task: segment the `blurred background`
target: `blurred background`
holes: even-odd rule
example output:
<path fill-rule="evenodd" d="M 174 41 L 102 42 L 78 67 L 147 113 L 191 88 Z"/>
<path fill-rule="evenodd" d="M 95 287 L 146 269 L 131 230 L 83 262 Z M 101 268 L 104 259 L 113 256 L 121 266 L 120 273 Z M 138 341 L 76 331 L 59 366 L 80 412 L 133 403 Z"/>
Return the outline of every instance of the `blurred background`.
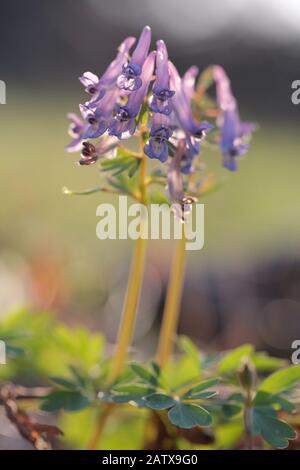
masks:
<path fill-rule="evenodd" d="M 137 35 L 145 24 L 151 25 L 154 39 L 163 38 L 167 43 L 170 56 L 181 72 L 194 63 L 201 69 L 213 63 L 221 64 L 232 79 L 233 91 L 238 100 L 242 119 L 259 123 L 259 131 L 255 133 L 248 156 L 240 162 L 238 174 L 230 174 L 221 168 L 219 153 L 206 151 L 202 157 L 222 181 L 222 189 L 205 199 L 205 246 L 202 251 L 189 253 L 179 332 L 190 336 L 205 350 L 228 348 L 248 341 L 279 356 L 290 357 L 292 340 L 300 338 L 300 297 L 299 128 L 300 108 L 291 103 L 291 82 L 300 78 L 300 4 L 298 0 L 225 0 L 146 1 L 134 0 L 76 0 L 28 1 L 2 0 L 0 22 L 0 77 L 7 85 L 7 104 L 0 107 L 1 163 L 0 246 L 0 317 L 4 318 L 8 312 L 21 305 L 47 311 L 71 325 L 83 323 L 95 331 L 104 331 L 111 342 L 115 340 L 128 272 L 132 248 L 132 241 L 98 241 L 95 233 L 97 204 L 109 199 L 100 194 L 84 197 L 62 195 L 62 187 L 85 189 L 97 184 L 100 177 L 95 167 L 80 168 L 74 165 L 78 155 L 66 155 L 64 147 L 68 142 L 66 113 L 77 110 L 85 96 L 77 77 L 88 70 L 100 75 L 114 56 L 116 48 L 126 35 Z M 143 290 L 134 345 L 139 354 L 147 356 L 155 351 L 173 243 L 154 241 L 149 243 L 146 277 Z"/>

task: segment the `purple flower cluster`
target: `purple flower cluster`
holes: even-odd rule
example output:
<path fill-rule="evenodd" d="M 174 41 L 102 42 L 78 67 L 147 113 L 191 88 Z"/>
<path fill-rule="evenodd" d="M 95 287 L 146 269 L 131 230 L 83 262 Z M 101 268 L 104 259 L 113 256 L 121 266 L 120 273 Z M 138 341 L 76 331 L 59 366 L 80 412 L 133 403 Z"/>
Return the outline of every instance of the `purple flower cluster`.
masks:
<path fill-rule="evenodd" d="M 198 72 L 197 66 L 189 68 L 182 78 L 173 63 L 169 61 L 166 44 L 161 40 L 157 41 L 155 51 L 149 52 L 151 41 L 151 28 L 145 26 L 137 42 L 133 37 L 126 38 L 119 47 L 115 58 L 100 77 L 90 72 L 85 72 L 79 79 L 90 96 L 89 100 L 79 106 L 81 118 L 72 113 L 68 115 L 70 121 L 69 134 L 73 137 L 66 149 L 70 152 L 81 150 L 80 165 L 89 165 L 95 163 L 102 154 L 115 149 L 120 139 L 125 139 L 135 134 L 140 121 L 139 114 L 144 103 L 148 106 L 148 115 L 149 137 L 144 147 L 145 154 L 150 158 L 166 162 L 169 156 L 169 148 L 180 148 L 181 159 L 180 168 L 183 174 L 192 173 L 194 157 L 199 154 L 201 143 L 206 134 L 213 126 L 207 122 L 198 122 L 194 117 L 191 104 L 195 89 L 195 83 Z M 229 81 L 223 69 L 214 65 L 213 72 L 217 88 L 217 99 L 221 114 L 219 121 L 221 132 L 221 149 L 224 160 L 224 166 L 231 170 L 236 170 L 235 158 L 247 151 L 245 138 L 255 127 L 251 124 L 240 122 L 236 101 L 232 95 Z M 96 144 L 92 144 L 88 139 L 98 139 Z M 131 56 L 129 51 L 134 47 Z"/>
<path fill-rule="evenodd" d="M 79 78 L 89 96 L 90 100 L 80 106 L 81 118 L 71 112 L 68 116 L 70 120 L 69 134 L 74 138 L 67 147 L 67 151 L 71 152 L 81 150 L 80 165 L 86 165 L 93 164 L 107 149 L 111 150 L 118 145 L 118 139 L 123 139 L 132 136 L 136 131 L 139 113 L 144 102 L 149 104 L 149 139 L 144 148 L 145 154 L 150 158 L 164 162 L 168 159 L 169 151 L 168 141 L 177 146 L 180 141 L 184 148 L 182 171 L 186 173 L 191 172 L 193 157 L 200 152 L 200 141 L 212 126 L 207 123 L 196 122 L 193 118 L 191 106 L 191 99 L 194 89 L 195 79 L 198 71 L 194 66 L 181 79 L 175 67 L 168 59 L 168 53 L 165 43 L 161 39 L 157 43 L 157 50 L 149 53 L 151 38 L 151 28 L 146 25 L 130 57 L 129 52 L 135 43 L 135 38 L 130 37 L 125 39 L 119 47 L 117 55 L 100 78 L 91 72 L 86 72 Z M 86 140 L 100 138 L 95 146 Z M 149 100 L 147 97 L 149 86 L 153 82 Z"/>

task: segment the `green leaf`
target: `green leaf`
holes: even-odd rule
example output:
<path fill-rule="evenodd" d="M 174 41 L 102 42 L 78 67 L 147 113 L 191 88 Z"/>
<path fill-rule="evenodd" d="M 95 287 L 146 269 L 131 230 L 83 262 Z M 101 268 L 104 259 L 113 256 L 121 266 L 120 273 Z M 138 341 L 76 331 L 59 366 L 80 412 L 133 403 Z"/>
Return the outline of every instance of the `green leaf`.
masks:
<path fill-rule="evenodd" d="M 137 175 L 134 175 L 130 177 L 123 172 L 120 174 L 116 175 L 112 178 L 107 178 L 108 183 L 114 188 L 120 191 L 129 195 L 133 196 L 134 194 L 138 189 Z"/>
<path fill-rule="evenodd" d="M 258 371 L 270 371 L 281 368 L 286 364 L 285 360 L 270 356 L 265 353 L 261 352 L 257 353 L 256 353 L 252 356 L 252 360 L 253 364 Z"/>
<path fill-rule="evenodd" d="M 193 404 L 186 404 L 178 402 L 174 407 L 170 409 L 168 413 L 168 417 L 171 423 L 176 426 L 182 428 L 188 429 L 197 426 L 209 426 L 212 422 L 212 418 L 209 412 L 201 406 Z"/>
<path fill-rule="evenodd" d="M 182 351 L 190 357 L 193 358 L 199 367 L 200 369 L 200 353 L 196 345 L 186 336 L 180 336 L 179 340 L 179 344 Z"/>
<path fill-rule="evenodd" d="M 159 365 L 154 361 L 152 361 L 151 364 L 151 366 L 156 377 L 159 378 L 160 374 L 161 374 L 161 370 Z"/>
<path fill-rule="evenodd" d="M 219 393 L 216 391 L 203 391 L 205 392 L 201 392 L 193 394 L 189 396 L 185 396 L 185 398 L 193 400 L 204 399 L 209 399 L 217 395 Z"/>
<path fill-rule="evenodd" d="M 102 171 L 113 171 L 113 176 L 119 175 L 121 173 L 127 170 L 129 177 L 132 177 L 137 170 L 140 164 L 141 159 L 131 154 L 126 152 L 122 149 L 118 149 L 118 154 L 115 158 L 103 160 L 102 163 Z"/>
<path fill-rule="evenodd" d="M 199 395 L 199 393 L 218 384 L 220 381 L 220 379 L 218 378 L 212 378 L 201 382 L 197 385 L 188 390 L 185 394 L 184 397 L 191 397 L 195 395 Z"/>
<path fill-rule="evenodd" d="M 74 365 L 70 365 L 69 368 L 77 383 L 80 387 L 86 388 L 88 384 L 89 380 L 87 376 L 80 372 L 78 368 L 73 366 Z"/>
<path fill-rule="evenodd" d="M 225 403 L 222 407 L 222 411 L 225 417 L 230 418 L 236 415 L 241 412 L 242 408 L 242 406 L 237 404 Z"/>
<path fill-rule="evenodd" d="M 112 392 L 113 393 L 105 394 L 102 400 L 105 401 L 112 401 L 116 403 L 127 403 L 132 401 L 142 405 L 144 404 L 141 401 L 142 398 L 150 393 L 154 392 L 154 389 L 143 385 L 131 384 L 121 384 L 115 386 Z"/>
<path fill-rule="evenodd" d="M 137 376 L 145 382 L 153 386 L 156 386 L 157 384 L 157 377 L 154 375 L 144 367 L 136 363 L 132 363 L 134 364 L 130 364 L 130 367 Z"/>
<path fill-rule="evenodd" d="M 170 202 L 167 196 L 162 192 L 158 190 L 152 190 L 149 197 L 149 202 L 152 204 L 167 204 L 169 207 L 170 203 Z"/>
<path fill-rule="evenodd" d="M 272 406 L 274 405 L 287 412 L 293 412 L 295 408 L 294 404 L 292 403 L 284 397 L 280 395 L 274 395 L 268 392 L 262 391 L 258 391 L 255 398 L 253 402 L 254 407 L 263 406 Z"/>
<path fill-rule="evenodd" d="M 296 439 L 296 433 L 290 425 L 283 421 L 276 418 L 270 411 L 266 409 L 264 410 L 260 408 L 253 408 L 252 413 L 252 431 L 254 435 L 260 435 L 272 446 L 278 448 L 284 448 L 288 446 L 288 439 Z"/>
<path fill-rule="evenodd" d="M 116 385 L 113 390 L 114 392 L 128 394 L 141 397 L 146 395 L 150 392 L 152 391 L 152 390 L 145 386 L 141 384 L 137 385 L 138 384 L 126 384 L 122 385 Z"/>
<path fill-rule="evenodd" d="M 60 360 L 64 360 L 66 364 L 72 364 L 77 367 L 70 366 L 69 368 L 74 376 L 85 373 L 85 377 L 89 369 L 99 363 L 103 354 L 105 341 L 102 335 L 92 333 L 91 331 L 84 327 L 80 326 L 73 328 L 68 327 L 62 324 L 57 324 L 52 332 L 52 336 L 54 343 L 60 350 Z"/>
<path fill-rule="evenodd" d="M 239 366 L 242 358 L 251 356 L 254 350 L 253 346 L 249 344 L 245 344 L 231 351 L 224 356 L 219 363 L 218 369 L 219 373 L 223 373 L 222 374 L 235 371 Z"/>
<path fill-rule="evenodd" d="M 111 396 L 109 401 L 120 404 L 132 402 L 136 402 L 136 403 L 140 401 L 142 397 L 140 395 L 130 394 L 120 394 L 116 395 L 113 395 Z"/>
<path fill-rule="evenodd" d="M 224 415 L 228 418 L 230 418 L 239 413 L 242 409 L 245 399 L 244 395 L 241 393 L 237 392 L 230 395 L 225 399 L 220 401 L 223 402 L 222 407 L 222 411 Z"/>
<path fill-rule="evenodd" d="M 50 379 L 52 382 L 64 388 L 66 388 L 72 390 L 76 389 L 77 388 L 77 384 L 69 380 L 62 377 L 51 376 Z"/>
<path fill-rule="evenodd" d="M 234 402 L 242 403 L 243 404 L 245 400 L 245 398 L 243 394 L 239 392 L 234 392 L 236 393 L 232 393 L 227 399 L 227 401 Z"/>
<path fill-rule="evenodd" d="M 41 407 L 42 410 L 50 412 L 59 411 L 57 410 L 63 409 L 67 411 L 77 411 L 82 409 L 86 407 L 90 404 L 90 399 L 77 391 L 58 390 L 52 392 L 46 397 L 45 397 Z"/>
<path fill-rule="evenodd" d="M 280 395 L 278 395 L 274 397 L 274 403 L 277 403 L 283 411 L 287 412 L 288 413 L 292 413 L 296 409 L 295 405 L 284 397 Z"/>
<path fill-rule="evenodd" d="M 152 409 L 156 410 L 160 410 L 167 409 L 173 406 L 176 402 L 172 397 L 162 393 L 152 393 L 152 394 L 145 396 L 143 400 L 145 402 L 146 406 Z"/>
<path fill-rule="evenodd" d="M 300 379 L 300 365 L 295 365 L 275 372 L 266 378 L 260 385 L 258 389 L 276 394 L 293 387 Z"/>
<path fill-rule="evenodd" d="M 128 173 L 129 177 L 132 178 L 138 169 L 141 162 L 141 160 L 139 159 L 135 159 L 135 163 L 134 161 L 130 167 L 129 166 Z"/>

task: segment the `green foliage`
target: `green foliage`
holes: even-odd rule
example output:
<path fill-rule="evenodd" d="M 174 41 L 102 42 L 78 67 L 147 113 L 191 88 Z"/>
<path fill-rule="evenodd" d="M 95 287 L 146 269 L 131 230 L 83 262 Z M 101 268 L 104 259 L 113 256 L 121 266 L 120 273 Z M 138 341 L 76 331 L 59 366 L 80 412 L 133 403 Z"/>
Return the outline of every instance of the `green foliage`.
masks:
<path fill-rule="evenodd" d="M 138 377 L 143 381 L 155 387 L 158 383 L 159 373 L 159 369 L 154 370 L 153 372 L 144 367 L 143 366 L 136 363 L 134 363 L 130 365 L 130 366 L 132 370 L 136 375 Z"/>
<path fill-rule="evenodd" d="M 212 416 L 203 406 L 198 405 L 206 400 L 214 397 L 217 392 L 209 389 L 219 383 L 219 378 L 212 378 L 199 383 L 182 391 L 177 389 L 170 393 L 171 384 L 168 384 L 165 378 L 161 376 L 161 372 L 157 364 L 153 363 L 148 368 L 135 363 L 129 366 L 134 373 L 136 378 L 136 382 L 113 386 L 111 390 L 100 395 L 100 399 L 104 401 L 110 401 L 116 403 L 125 403 L 137 405 L 141 408 L 147 408 L 156 411 L 168 410 L 167 416 L 172 424 L 182 428 L 187 429 L 197 426 L 207 426 L 211 424 L 212 420 Z M 189 352 L 195 356 L 195 349 L 189 344 Z M 187 339 L 184 344 L 187 345 Z"/>
<path fill-rule="evenodd" d="M 154 410 L 163 410 L 168 409 L 175 405 L 176 403 L 175 399 L 172 397 L 163 393 L 160 393 L 156 392 L 145 396 L 144 399 L 145 406 L 146 406 Z"/>
<path fill-rule="evenodd" d="M 265 391 L 273 393 L 279 393 L 292 387 L 300 380 L 300 365 L 295 365 L 275 372 L 268 377 L 260 384 L 259 389 Z"/>
<path fill-rule="evenodd" d="M 184 395 L 185 398 L 194 398 L 204 393 L 203 391 L 204 391 L 218 384 L 220 380 L 218 379 L 220 378 L 213 378 L 209 379 L 199 383 L 199 384 L 194 386 L 187 391 Z M 207 392 L 210 393 L 216 393 L 214 392 Z"/>
<path fill-rule="evenodd" d="M 90 404 L 89 398 L 83 395 L 79 391 L 73 390 L 55 390 L 45 397 L 41 406 L 41 410 L 51 412 L 60 410 L 73 411 L 78 411 L 86 407 Z"/>
<path fill-rule="evenodd" d="M 103 337 L 81 327 L 70 328 L 58 322 L 49 314 L 20 310 L 5 318 L 0 327 L 0 338 L 5 340 L 10 347 L 8 364 L 0 367 L 0 380 L 13 380 L 17 383 L 25 377 L 29 385 L 53 385 L 42 399 L 37 400 L 37 405 L 45 412 L 54 413 L 65 435 L 61 440 L 66 445 L 84 449 L 95 425 L 97 413 L 105 402 L 114 404 L 114 412 L 108 423 L 102 444 L 108 448 L 143 448 L 143 431 L 154 413 L 160 417 L 180 448 L 196 446 L 178 431 L 200 428 L 210 426 L 213 434 L 212 443 L 199 446 L 211 449 L 218 448 L 222 449 L 242 447 L 247 429 L 262 447 L 285 448 L 296 435 L 291 425 L 299 419 L 299 410 L 295 391 L 299 384 L 300 376 L 300 366 L 288 366 L 285 361 L 256 352 L 251 345 L 244 345 L 223 354 L 201 354 L 196 345 L 187 337 L 179 338 L 178 345 L 181 351 L 163 372 L 154 361 L 146 365 L 135 362 L 130 362 L 121 377 L 109 387 L 106 379 L 111 365 L 105 354 L 105 343 Z M 250 364 L 257 379 L 245 382 L 238 380 L 246 364 Z M 245 410 L 250 418 L 248 423 L 244 422 Z M 132 431 L 132 440 L 124 438 Z"/>
<path fill-rule="evenodd" d="M 162 191 L 153 189 L 150 194 L 149 199 L 149 203 L 154 204 L 167 204 L 169 207 L 170 203 L 168 197 Z"/>
<path fill-rule="evenodd" d="M 276 448 L 283 448 L 287 447 L 289 443 L 289 439 L 296 439 L 296 433 L 290 425 L 276 417 L 276 412 L 272 408 L 266 407 L 260 406 L 262 407 L 253 407 L 252 412 L 252 431 L 253 435 L 260 435 L 272 446 Z"/>
<path fill-rule="evenodd" d="M 129 178 L 130 178 L 135 174 L 139 167 L 141 159 L 137 157 L 129 151 L 125 150 L 122 148 L 118 148 L 118 152 L 116 157 L 109 159 L 103 160 L 101 166 L 103 172 L 111 171 L 113 176 L 119 175 L 127 170 Z"/>
<path fill-rule="evenodd" d="M 138 191 L 138 180 L 137 175 L 136 173 L 131 176 L 127 175 L 123 172 L 119 173 L 114 175 L 116 176 L 107 178 L 108 183 L 115 189 L 119 192 L 125 194 L 126 194 L 135 198 Z"/>
<path fill-rule="evenodd" d="M 295 405 L 285 396 L 282 393 L 292 389 L 300 380 L 300 366 L 290 366 L 274 372 L 257 385 L 255 384 L 256 374 L 254 364 L 257 363 L 260 368 L 272 369 L 282 363 L 275 358 L 269 358 L 264 355 L 255 353 L 251 345 L 244 345 L 228 353 L 221 361 L 218 367 L 218 371 L 224 373 L 231 378 L 235 371 L 240 380 L 242 393 L 234 393 L 227 397 L 227 399 L 220 402 L 221 406 L 222 412 L 226 418 L 233 417 L 242 411 L 250 417 L 250 427 L 247 432 L 255 436 L 260 436 L 271 446 L 277 448 L 286 448 L 289 444 L 289 440 L 296 438 L 296 434 L 292 427 L 286 422 L 278 417 L 278 412 L 291 413 L 295 411 Z M 249 425 L 245 419 L 245 428 Z"/>
<path fill-rule="evenodd" d="M 251 356 L 254 350 L 253 346 L 249 344 L 244 345 L 239 347 L 227 353 L 220 361 L 218 366 L 218 370 L 220 374 L 225 374 L 235 372 L 239 366 L 242 358 Z"/>
<path fill-rule="evenodd" d="M 192 428 L 196 426 L 209 426 L 212 422 L 212 418 L 209 412 L 204 408 L 198 405 L 194 404 L 187 404 L 179 402 L 169 410 L 168 415 L 169 420 L 172 424 L 181 428 L 187 429 Z"/>

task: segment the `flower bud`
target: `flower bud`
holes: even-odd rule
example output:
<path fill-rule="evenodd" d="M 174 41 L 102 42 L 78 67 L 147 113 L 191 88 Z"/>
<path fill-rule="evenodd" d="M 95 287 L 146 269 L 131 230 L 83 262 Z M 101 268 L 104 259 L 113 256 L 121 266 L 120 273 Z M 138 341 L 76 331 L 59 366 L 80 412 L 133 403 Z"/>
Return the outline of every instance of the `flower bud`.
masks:
<path fill-rule="evenodd" d="M 245 358 L 241 360 L 241 364 L 238 370 L 238 375 L 240 382 L 240 383 L 244 390 L 248 391 L 248 392 L 252 390 L 255 384 L 256 380 L 256 373 L 255 368 L 251 362 L 248 358 Z"/>

